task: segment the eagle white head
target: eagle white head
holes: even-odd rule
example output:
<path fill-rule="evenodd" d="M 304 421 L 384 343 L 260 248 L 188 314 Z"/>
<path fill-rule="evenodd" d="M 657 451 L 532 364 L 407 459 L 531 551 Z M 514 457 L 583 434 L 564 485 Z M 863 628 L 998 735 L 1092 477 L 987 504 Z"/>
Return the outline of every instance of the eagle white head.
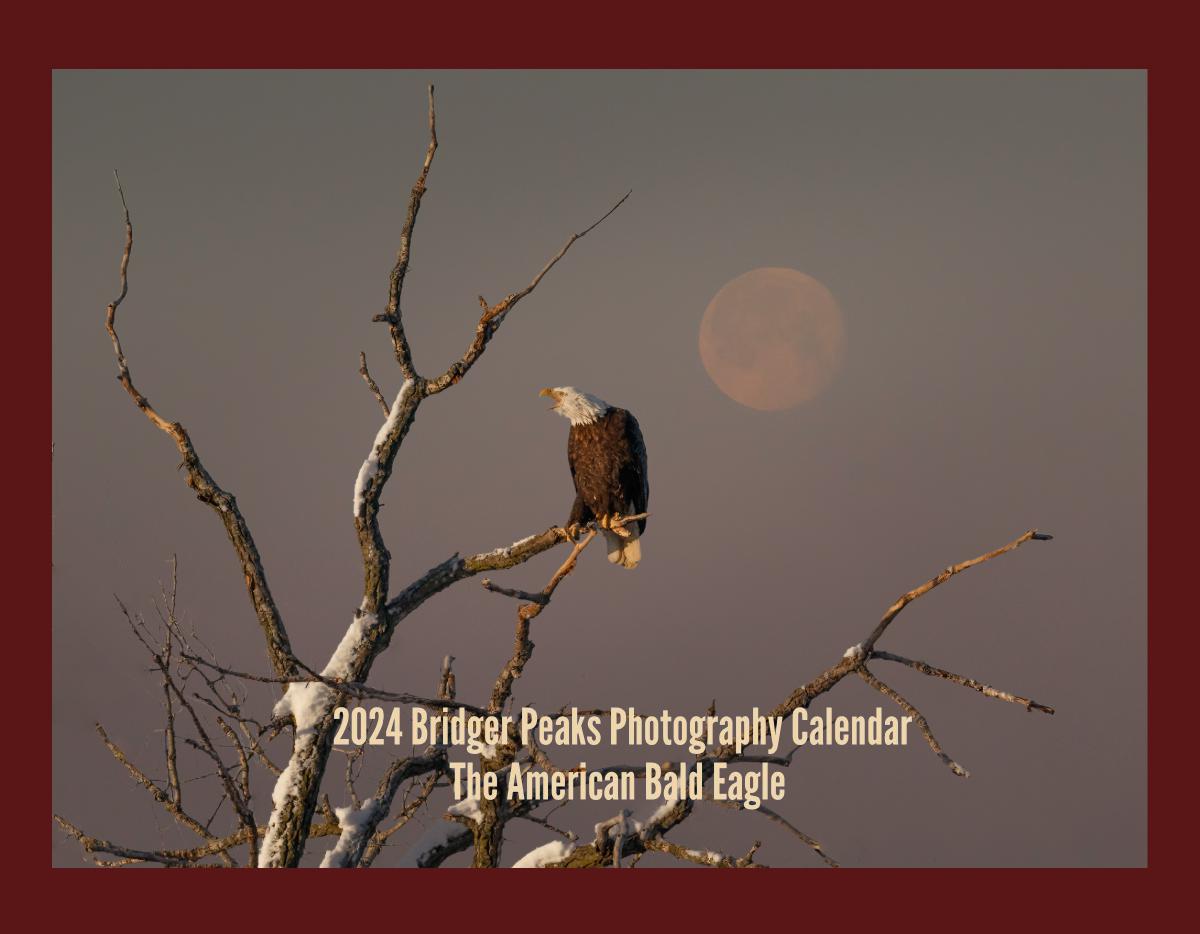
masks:
<path fill-rule="evenodd" d="M 569 420 L 572 425 L 589 425 L 594 423 L 612 407 L 608 403 L 594 395 L 580 391 L 572 387 L 548 387 L 542 389 L 538 395 L 552 398 L 554 402 L 551 409 Z"/>

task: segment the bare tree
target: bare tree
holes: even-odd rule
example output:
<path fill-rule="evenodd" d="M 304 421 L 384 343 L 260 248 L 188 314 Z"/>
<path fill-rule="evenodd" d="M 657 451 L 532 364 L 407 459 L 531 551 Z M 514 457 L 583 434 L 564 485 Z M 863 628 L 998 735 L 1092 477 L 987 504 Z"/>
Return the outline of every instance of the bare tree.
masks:
<path fill-rule="evenodd" d="M 379 523 L 380 497 L 422 401 L 457 384 L 470 372 L 514 307 L 531 293 L 574 244 L 617 210 L 628 193 L 591 225 L 570 237 L 528 284 L 493 304 L 480 296 L 480 317 L 464 353 L 431 379 L 417 373 L 404 327 L 401 300 L 417 218 L 438 145 L 433 90 L 429 88 L 429 146 L 410 196 L 384 310 L 372 320 L 386 324 L 403 385 L 390 405 L 369 372 L 364 353 L 358 370 L 386 416 L 354 484 L 353 517 L 364 568 L 361 602 L 327 664 L 319 672 L 295 657 L 252 533 L 233 496 L 209 474 L 184 426 L 161 415 L 135 386 L 116 328 L 116 313 L 127 294 L 133 230 L 125 195 L 118 180 L 125 227 L 119 294 L 107 307 L 106 321 L 122 384 L 136 406 L 178 446 L 186 483 L 222 522 L 242 568 L 246 589 L 262 633 L 271 674 L 257 674 L 223 666 L 178 618 L 176 572 L 156 601 L 157 624 L 119 605 L 134 634 L 151 658 L 163 689 L 165 785 L 137 767 L 97 723 L 97 733 L 115 758 L 178 823 L 199 837 L 191 849 L 140 849 L 90 836 L 60 815 L 54 818 L 101 866 L 153 863 L 170 866 L 237 865 L 243 846 L 248 866 L 296 867 L 313 838 L 337 837 L 321 864 L 333 867 L 371 867 L 390 839 L 444 787 L 452 769 L 444 743 L 390 763 L 369 798 L 361 798 L 355 786 L 356 755 L 347 756 L 345 786 L 351 805 L 335 809 L 322 791 L 333 747 L 336 709 L 356 701 L 372 699 L 426 707 L 439 717 L 459 708 L 478 715 L 503 713 L 511 703 L 513 686 L 533 656 L 531 628 L 597 534 L 594 525 L 577 535 L 557 525 L 489 551 L 450 556 L 393 594 L 388 550 Z M 544 587 L 534 592 L 502 586 L 482 576 L 483 588 L 518 602 L 513 652 L 500 669 L 487 701 L 476 706 L 458 700 L 451 656 L 443 664 L 435 697 L 384 690 L 368 685 L 373 663 L 389 646 L 399 623 L 438 593 L 468 578 L 510 569 L 562 544 L 572 549 Z M 517 800 L 468 799 L 451 805 L 405 856 L 406 865 L 436 867 L 455 853 L 471 850 L 475 867 L 499 866 L 507 824 L 518 819 L 532 820 L 557 836 L 522 859 L 522 865 L 577 867 L 634 865 L 648 851 L 707 866 L 755 867 L 756 841 L 742 856 L 682 847 L 666 837 L 694 812 L 693 798 L 668 801 L 642 822 L 625 810 L 597 825 L 587 843 L 536 813 L 546 801 L 535 796 Z M 1047 535 L 1032 529 L 993 551 L 949 567 L 894 602 L 867 637 L 773 708 L 768 716 L 787 717 L 854 674 L 910 715 L 933 752 L 959 777 L 968 773 L 943 751 L 923 714 L 867 667 L 876 660 L 899 664 L 1029 709 L 1052 714 L 1054 709 L 952 672 L 875 647 L 905 606 L 961 572 Z M 177 752 L 181 742 L 211 762 L 222 802 L 230 802 L 234 825 L 221 835 L 186 808 Z M 483 772 L 504 774 L 514 767 L 564 772 L 536 742 L 509 730 L 478 757 Z M 787 768 L 796 753 L 766 757 L 721 744 L 696 757 L 695 764 L 765 763 Z M 269 716 L 251 716 L 246 681 L 281 686 L 285 691 Z M 820 844 L 769 807 L 756 812 L 783 827 L 827 864 L 836 865 Z M 251 776 L 259 768 L 275 779 L 269 814 L 252 807 Z M 272 740 L 291 731 L 287 760 L 279 765 L 269 755 Z M 598 772 L 640 774 L 646 766 L 613 764 Z M 713 804 L 746 809 L 705 795 Z"/>

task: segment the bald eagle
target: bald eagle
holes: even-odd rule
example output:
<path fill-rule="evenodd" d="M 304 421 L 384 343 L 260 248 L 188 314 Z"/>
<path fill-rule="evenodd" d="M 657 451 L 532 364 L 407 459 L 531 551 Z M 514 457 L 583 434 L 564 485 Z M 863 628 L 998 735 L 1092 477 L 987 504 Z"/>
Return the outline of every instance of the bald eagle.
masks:
<path fill-rule="evenodd" d="M 581 525 L 596 520 L 607 541 L 609 561 L 631 569 L 637 566 L 641 557 L 640 535 L 645 532 L 646 518 L 639 519 L 627 526 L 612 526 L 613 520 L 646 512 L 649 492 L 646 448 L 638 422 L 631 412 L 610 405 L 596 396 L 569 387 L 543 388 L 539 394 L 554 399 L 553 409 L 571 422 L 568 440 L 568 460 L 577 494 L 568 521 L 568 527 Z"/>

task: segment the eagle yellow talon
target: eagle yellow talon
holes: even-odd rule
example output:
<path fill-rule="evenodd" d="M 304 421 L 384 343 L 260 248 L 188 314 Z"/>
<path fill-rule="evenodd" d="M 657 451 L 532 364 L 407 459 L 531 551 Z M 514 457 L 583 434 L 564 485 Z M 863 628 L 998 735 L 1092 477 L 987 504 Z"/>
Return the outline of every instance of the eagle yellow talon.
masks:
<path fill-rule="evenodd" d="M 614 534 L 624 539 L 629 539 L 632 533 L 622 524 L 616 524 L 621 522 L 621 516 L 618 514 L 611 516 L 605 518 L 605 528 Z"/>

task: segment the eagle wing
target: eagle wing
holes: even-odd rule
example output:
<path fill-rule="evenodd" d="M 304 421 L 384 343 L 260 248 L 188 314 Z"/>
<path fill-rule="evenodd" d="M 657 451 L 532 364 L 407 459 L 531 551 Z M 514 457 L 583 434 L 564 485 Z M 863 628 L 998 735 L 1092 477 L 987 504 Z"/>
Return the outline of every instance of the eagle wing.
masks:
<path fill-rule="evenodd" d="M 594 424 L 572 426 L 568 439 L 568 458 L 577 495 L 571 515 L 570 522 L 583 522 L 615 512 L 627 515 L 645 512 L 649 495 L 646 446 L 637 419 L 625 409 L 612 408 Z M 645 530 L 646 520 L 638 521 L 639 534 Z"/>
<path fill-rule="evenodd" d="M 622 410 L 624 415 L 624 437 L 628 453 L 620 468 L 620 483 L 629 514 L 637 514 L 647 511 L 649 494 L 648 473 L 648 459 L 646 447 L 639 423 L 632 413 Z M 638 520 L 639 534 L 645 531 L 646 519 Z"/>

